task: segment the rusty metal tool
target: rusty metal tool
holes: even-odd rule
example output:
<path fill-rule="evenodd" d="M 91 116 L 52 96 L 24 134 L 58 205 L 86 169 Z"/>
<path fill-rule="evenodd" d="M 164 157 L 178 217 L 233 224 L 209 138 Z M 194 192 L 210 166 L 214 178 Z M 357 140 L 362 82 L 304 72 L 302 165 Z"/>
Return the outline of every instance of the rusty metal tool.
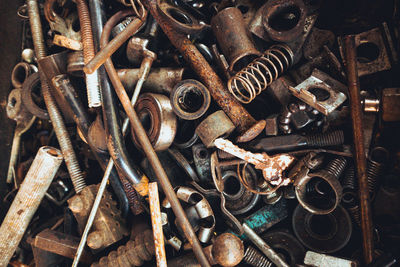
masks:
<path fill-rule="evenodd" d="M 179 33 L 173 29 L 172 25 L 159 13 L 156 0 L 146 0 L 142 2 L 148 9 L 154 18 L 158 23 L 171 42 L 181 53 L 185 59 L 190 65 L 210 92 L 212 97 L 230 118 L 237 128 L 240 134 L 238 138 L 238 142 L 245 142 L 254 139 L 265 127 L 265 120 L 256 121 L 247 111 L 228 91 L 224 84 L 192 42 L 183 34 Z"/>
<path fill-rule="evenodd" d="M 13 139 L 8 170 L 7 175 L 7 183 L 11 183 L 13 179 L 15 172 L 15 166 L 17 162 L 21 139 L 22 134 L 26 132 L 32 125 L 36 118 L 36 117 L 27 111 L 21 100 L 21 89 L 13 89 L 8 96 L 8 100 L 6 108 L 7 116 L 11 119 L 16 120 L 16 126 L 14 131 L 14 135 Z"/>
<path fill-rule="evenodd" d="M 355 38 L 352 34 L 344 37 L 345 51 L 345 64 L 348 82 L 350 101 L 353 135 L 356 170 L 359 186 L 359 194 L 361 213 L 361 225 L 363 241 L 362 248 L 363 246 L 364 259 L 367 264 L 371 263 L 373 259 L 373 233 L 372 216 L 370 207 L 367 175 L 366 168 L 366 157 L 364 143 L 363 120 L 361 107 L 360 88 L 357 68 L 356 47 Z"/>
<path fill-rule="evenodd" d="M 167 267 L 166 255 L 165 251 L 164 242 L 164 236 L 162 227 L 161 214 L 157 182 L 149 183 L 149 198 L 151 217 L 153 233 L 154 240 L 155 246 L 155 252 L 157 264 L 158 267 Z"/>

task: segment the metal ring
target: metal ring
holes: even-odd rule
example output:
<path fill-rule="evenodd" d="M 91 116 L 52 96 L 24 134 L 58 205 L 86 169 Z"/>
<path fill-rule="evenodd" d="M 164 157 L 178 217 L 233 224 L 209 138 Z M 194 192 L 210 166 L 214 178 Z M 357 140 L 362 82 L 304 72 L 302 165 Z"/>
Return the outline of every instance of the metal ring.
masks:
<path fill-rule="evenodd" d="M 181 120 L 178 124 L 178 130 L 174 140 L 173 143 L 177 148 L 182 149 L 188 148 L 192 146 L 198 141 L 199 137 L 196 133 L 195 131 L 196 127 L 195 121 Z M 192 134 L 187 138 L 186 134 L 191 131 Z"/>
<path fill-rule="evenodd" d="M 177 116 L 183 119 L 188 120 L 194 120 L 199 118 L 205 114 L 209 107 L 211 102 L 211 97 L 209 92 L 207 88 L 201 83 L 195 80 L 191 79 L 187 79 L 182 81 L 175 85 L 170 95 L 170 99 L 173 110 Z"/>
<path fill-rule="evenodd" d="M 11 75 L 11 79 L 12 85 L 16 88 L 21 88 L 24 82 L 31 74 L 31 73 L 35 72 L 35 68 L 34 70 L 33 65 L 31 65 L 25 62 L 21 62 L 17 64 L 16 64 L 13 69 Z"/>
<path fill-rule="evenodd" d="M 47 110 L 45 109 L 40 108 L 34 101 L 32 97 L 32 93 L 35 88 L 40 87 L 40 76 L 38 72 L 31 74 L 25 81 L 22 86 L 22 101 L 24 105 L 27 109 L 30 112 L 35 116 L 41 119 L 48 120 L 50 119 Z"/>
<path fill-rule="evenodd" d="M 146 131 L 150 141 L 156 151 L 166 150 L 172 143 L 175 137 L 177 129 L 177 120 L 175 114 L 174 114 L 168 97 L 159 94 L 145 93 L 140 96 L 135 107 L 138 115 L 142 122 L 142 124 Z M 131 129 L 133 140 L 137 147 L 141 147 L 132 128 Z"/>
<path fill-rule="evenodd" d="M 292 221 L 294 233 L 302 244 L 311 250 L 322 253 L 333 253 L 343 248 L 349 242 L 352 232 L 352 223 L 349 215 L 343 207 L 339 205 L 332 213 L 324 215 L 318 215 L 310 213 L 300 205 L 298 205 L 293 214 Z M 323 228 L 316 228 L 321 227 Z"/>

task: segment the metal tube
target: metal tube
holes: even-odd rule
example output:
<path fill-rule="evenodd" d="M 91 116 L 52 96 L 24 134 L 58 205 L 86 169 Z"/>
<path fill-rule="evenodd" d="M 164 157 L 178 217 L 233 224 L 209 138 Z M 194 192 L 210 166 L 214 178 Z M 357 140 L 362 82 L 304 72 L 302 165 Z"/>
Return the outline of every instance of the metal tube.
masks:
<path fill-rule="evenodd" d="M 111 59 L 107 59 L 105 64 L 109 77 L 113 84 L 115 90 L 131 123 L 137 138 L 153 169 L 174 212 L 181 227 L 184 231 L 186 237 L 191 245 L 198 260 L 202 266 L 210 266 L 197 237 L 178 199 L 163 167 L 149 140 L 148 136 L 141 123 L 135 111 L 131 105 L 127 94 L 112 63 Z M 104 28 L 101 40 L 102 48 L 106 45 L 113 26 L 119 19 L 117 18 L 122 14 L 117 12 L 107 23 Z M 138 184 L 133 184 L 139 193 L 147 193 L 147 188 L 143 188 L 142 181 L 140 181 L 138 189 Z M 133 31 L 128 34 L 132 35 L 135 31 Z M 127 27 L 124 31 L 129 31 Z"/>
<path fill-rule="evenodd" d="M 166 255 L 165 251 L 164 242 L 164 236 L 162 227 L 161 216 L 160 205 L 158 193 L 158 189 L 157 182 L 149 183 L 149 202 L 150 206 L 151 218 L 153 233 L 155 248 L 155 252 L 157 264 L 158 267 L 167 267 Z"/>
<path fill-rule="evenodd" d="M 171 42 L 180 52 L 185 59 L 190 65 L 210 92 L 211 95 L 216 102 L 230 118 L 241 134 L 237 141 L 243 142 L 250 141 L 260 133 L 265 127 L 265 119 L 257 122 L 247 111 L 229 92 L 223 82 L 211 67 L 193 43 L 183 34 L 176 32 L 170 24 L 157 10 L 157 0 L 146 0 L 142 2 L 147 8 L 160 26 Z"/>
<path fill-rule="evenodd" d="M 7 265 L 24 234 L 32 218 L 40 204 L 54 177 L 59 168 L 63 159 L 60 150 L 50 147 L 41 147 L 38 152 L 9 210 L 3 222 L 0 227 L 0 266 L 7 266 Z"/>
<path fill-rule="evenodd" d="M 373 258 L 373 233 L 372 216 L 370 208 L 368 184 L 366 168 L 366 157 L 364 143 L 364 136 L 363 119 L 361 107 L 360 89 L 358 77 L 356 53 L 355 37 L 353 35 L 349 35 L 344 38 L 345 50 L 345 64 L 348 82 L 350 101 L 350 109 L 352 121 L 354 147 L 356 170 L 359 186 L 359 194 L 361 213 L 361 225 L 363 240 L 363 251 L 365 263 L 368 264 L 372 262 Z"/>
<path fill-rule="evenodd" d="M 278 267 L 289 267 L 289 265 L 282 259 L 280 255 L 279 255 L 260 237 L 245 223 L 242 224 L 244 232 L 249 239 Z"/>

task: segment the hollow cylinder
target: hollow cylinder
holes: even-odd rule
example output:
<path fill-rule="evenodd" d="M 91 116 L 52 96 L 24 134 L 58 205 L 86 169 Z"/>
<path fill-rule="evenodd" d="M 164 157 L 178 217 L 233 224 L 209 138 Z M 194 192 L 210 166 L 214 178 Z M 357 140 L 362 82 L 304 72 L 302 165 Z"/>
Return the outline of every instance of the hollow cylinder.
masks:
<path fill-rule="evenodd" d="M 9 210 L 3 222 L 0 227 L 0 267 L 7 266 L 7 265 L 24 234 L 32 218 L 39 206 L 55 175 L 63 159 L 61 152 L 57 149 L 50 147 L 41 147 L 38 152 Z"/>
<path fill-rule="evenodd" d="M 246 28 L 242 14 L 238 8 L 232 7 L 221 10 L 217 15 L 212 18 L 211 25 L 223 54 L 226 56 L 229 63 L 229 69 L 232 71 L 238 71 L 249 63 L 254 59 L 261 55 L 261 54 L 255 47 L 252 41 L 250 33 Z"/>

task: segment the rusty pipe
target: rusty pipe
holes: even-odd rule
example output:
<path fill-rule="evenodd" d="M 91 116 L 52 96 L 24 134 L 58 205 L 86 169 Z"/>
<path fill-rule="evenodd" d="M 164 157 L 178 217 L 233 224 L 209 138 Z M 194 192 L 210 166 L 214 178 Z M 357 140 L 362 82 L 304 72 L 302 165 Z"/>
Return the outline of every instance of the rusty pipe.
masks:
<path fill-rule="evenodd" d="M 95 55 L 95 50 L 93 37 L 92 28 L 90 17 L 89 10 L 85 0 L 74 0 L 77 6 L 79 20 L 80 22 L 80 30 L 83 48 L 83 52 L 84 62 L 86 65 Z M 97 71 L 90 74 L 85 74 L 86 82 L 88 102 L 89 107 L 97 107 L 101 106 L 101 95 L 99 81 L 99 77 Z"/>
<path fill-rule="evenodd" d="M 145 12 L 144 18 L 137 18 L 133 19 L 131 23 L 121 32 L 109 42 L 106 46 L 102 47 L 100 51 L 96 54 L 94 58 L 89 61 L 84 67 L 83 69 L 86 74 L 90 74 L 97 70 L 100 66 L 104 64 L 107 59 L 111 57 L 112 54 L 128 40 L 131 36 L 131 32 L 137 31 L 140 27 L 146 20 L 147 16 L 147 12 Z M 128 10 L 126 11 L 122 11 L 124 15 L 121 15 L 122 18 L 132 14 L 132 10 Z"/>
<path fill-rule="evenodd" d="M 345 51 L 345 64 L 347 76 L 350 100 L 350 109 L 352 121 L 355 161 L 357 169 L 356 170 L 359 186 L 359 196 L 361 212 L 361 225 L 363 241 L 362 245 L 365 263 L 368 264 L 372 262 L 373 258 L 374 245 L 373 244 L 373 233 L 372 216 L 370 207 L 367 175 L 366 168 L 366 157 L 364 144 L 363 119 L 361 107 L 360 89 L 358 77 L 356 53 L 355 37 L 352 34 L 344 37 Z"/>
<path fill-rule="evenodd" d="M 222 80 L 218 76 L 192 42 L 183 34 L 176 32 L 168 21 L 158 12 L 156 0 L 144 0 L 143 3 L 150 12 L 174 46 L 180 51 L 182 55 L 209 90 L 211 95 L 216 102 L 230 118 L 239 131 L 240 135 L 238 139 L 239 142 L 243 142 L 250 141 L 260 133 L 265 127 L 266 122 L 263 120 L 257 122 L 247 111 L 228 91 Z"/>
<path fill-rule="evenodd" d="M 110 58 L 108 58 L 105 63 L 106 70 L 127 115 L 138 140 L 153 169 L 174 212 L 181 227 L 184 231 L 185 235 L 192 247 L 196 257 L 202 266 L 210 266 L 210 265 L 203 251 L 195 232 L 186 216 L 185 212 L 182 207 L 167 176 L 165 171 L 147 136 L 147 134 L 130 102 L 129 98 L 121 82 Z M 107 22 L 103 30 L 100 43 L 102 47 L 106 46 L 113 26 L 117 23 L 123 14 L 123 12 L 118 12 Z M 127 27 L 123 32 L 131 31 Z M 137 29 L 128 33 L 132 35 Z"/>
<path fill-rule="evenodd" d="M 63 158 L 60 151 L 51 147 L 41 147 L 38 152 L 11 206 L 8 211 L 6 216 L 0 227 L 0 266 L 7 266 L 7 265 L 24 234 L 31 220 L 39 206 L 56 173 L 58 170 Z"/>

